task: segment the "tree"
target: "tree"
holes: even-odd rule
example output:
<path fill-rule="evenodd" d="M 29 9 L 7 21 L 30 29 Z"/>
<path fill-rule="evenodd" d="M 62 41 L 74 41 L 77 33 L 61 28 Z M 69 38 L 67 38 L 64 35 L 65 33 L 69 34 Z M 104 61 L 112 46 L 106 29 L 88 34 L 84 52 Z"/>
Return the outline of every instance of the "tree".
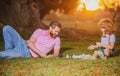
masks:
<path fill-rule="evenodd" d="M 0 3 L 0 22 L 4 24 L 9 24 L 15 26 L 13 27 L 27 28 L 32 27 L 33 29 L 34 25 L 36 27 L 44 28 L 48 27 L 43 23 L 42 24 L 42 20 L 47 13 L 50 13 L 48 12 L 52 9 L 58 9 L 56 8 L 62 9 L 66 12 L 64 13 L 69 13 L 70 11 L 75 9 L 77 6 L 77 1 L 79 0 L 1 0 Z"/>
<path fill-rule="evenodd" d="M 111 13 L 111 17 L 114 23 L 116 23 L 116 18 L 117 16 L 120 12 L 120 0 L 110 0 L 112 1 L 108 0 L 102 0 L 102 3 L 105 8 L 105 10 L 110 12 Z"/>

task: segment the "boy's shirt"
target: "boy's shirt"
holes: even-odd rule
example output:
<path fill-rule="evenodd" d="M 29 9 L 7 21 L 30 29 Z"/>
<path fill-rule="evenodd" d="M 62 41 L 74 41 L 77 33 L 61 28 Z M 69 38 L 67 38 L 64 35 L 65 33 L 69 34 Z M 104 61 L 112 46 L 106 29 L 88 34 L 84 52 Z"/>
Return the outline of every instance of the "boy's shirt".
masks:
<path fill-rule="evenodd" d="M 101 38 L 101 43 L 108 45 L 111 43 L 115 43 L 116 39 L 114 34 L 110 35 L 106 34 L 107 35 L 103 35 Z"/>

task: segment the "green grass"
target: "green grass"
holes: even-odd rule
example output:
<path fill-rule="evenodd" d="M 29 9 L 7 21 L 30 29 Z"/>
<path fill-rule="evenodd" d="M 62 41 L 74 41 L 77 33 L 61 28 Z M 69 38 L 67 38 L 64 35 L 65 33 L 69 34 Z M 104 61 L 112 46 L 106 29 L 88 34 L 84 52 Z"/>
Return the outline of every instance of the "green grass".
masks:
<path fill-rule="evenodd" d="M 118 76 L 119 72 L 119 67 L 118 62 L 119 58 L 117 57 L 114 58 L 114 59 L 112 58 L 108 59 L 110 60 L 105 61 L 101 60 L 97 60 L 93 61 L 89 60 L 71 59 L 58 59 L 60 58 L 52 59 L 43 59 L 37 58 L 21 59 L 5 60 L 2 62 L 4 64 L 0 65 L 2 67 L 1 70 L 1 75 L 6 76 L 90 76 L 88 75 L 95 76 L 103 76 L 107 75 L 110 76 L 110 75 L 114 76 Z M 117 60 L 113 60 L 115 59 L 116 59 Z"/>
<path fill-rule="evenodd" d="M 37 58 L 19 59 L 20 58 L 16 59 L 4 60 L 0 60 L 0 76 L 119 76 L 120 74 L 120 53 L 118 56 L 112 57 L 105 61 L 100 59 L 95 60 L 91 60 L 73 59 L 62 59 L 58 58 L 50 59 Z M 90 40 L 74 40 L 76 39 L 67 40 L 68 38 L 66 37 L 62 38 L 61 54 L 66 55 L 71 55 L 75 54 L 78 55 L 83 53 L 88 54 L 93 54 L 94 50 L 93 51 L 89 51 L 87 48 L 89 45 L 94 44 L 96 43 L 94 42 L 99 40 L 99 36 L 88 35 L 89 39 Z M 120 51 L 120 36 L 117 36 L 116 50 L 119 51 Z M 2 40 L 0 43 L 0 48 L 2 51 L 4 44 L 4 43 Z M 28 38 L 28 36 L 26 37 L 24 36 L 26 35 L 21 32 L 20 32 L 23 37 Z M 65 26 L 69 27 L 65 24 L 64 22 Z M 79 26 L 82 28 L 85 28 L 81 26 Z M 88 25 L 86 22 L 86 26 Z M 67 24 L 69 24 L 68 22 Z M 71 26 L 73 26 L 72 24 Z M 94 23 L 93 24 L 94 26 Z"/>

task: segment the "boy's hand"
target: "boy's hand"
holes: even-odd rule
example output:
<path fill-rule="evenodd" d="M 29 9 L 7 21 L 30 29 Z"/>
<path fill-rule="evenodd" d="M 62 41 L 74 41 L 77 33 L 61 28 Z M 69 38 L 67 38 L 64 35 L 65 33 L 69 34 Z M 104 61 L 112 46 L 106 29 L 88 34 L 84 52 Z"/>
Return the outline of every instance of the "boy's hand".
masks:
<path fill-rule="evenodd" d="M 101 47 L 101 42 L 96 42 L 97 47 Z"/>
<path fill-rule="evenodd" d="M 95 49 L 97 47 L 95 45 L 91 45 L 87 48 L 90 50 Z"/>

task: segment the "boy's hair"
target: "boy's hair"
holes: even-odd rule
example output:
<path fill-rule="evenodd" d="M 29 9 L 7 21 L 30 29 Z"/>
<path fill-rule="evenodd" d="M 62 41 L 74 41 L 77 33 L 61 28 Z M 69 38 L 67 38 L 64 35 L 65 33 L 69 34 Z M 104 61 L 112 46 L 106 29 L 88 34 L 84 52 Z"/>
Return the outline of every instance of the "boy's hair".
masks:
<path fill-rule="evenodd" d="M 101 19 L 98 23 L 98 24 L 100 27 L 105 29 L 105 34 L 110 34 L 108 35 L 115 33 L 115 27 L 112 20 L 109 18 L 105 18 Z"/>
<path fill-rule="evenodd" d="M 53 28 L 57 27 L 56 26 L 60 28 L 62 27 L 60 22 L 56 20 L 54 21 L 53 21 L 48 25 L 51 26 Z"/>

